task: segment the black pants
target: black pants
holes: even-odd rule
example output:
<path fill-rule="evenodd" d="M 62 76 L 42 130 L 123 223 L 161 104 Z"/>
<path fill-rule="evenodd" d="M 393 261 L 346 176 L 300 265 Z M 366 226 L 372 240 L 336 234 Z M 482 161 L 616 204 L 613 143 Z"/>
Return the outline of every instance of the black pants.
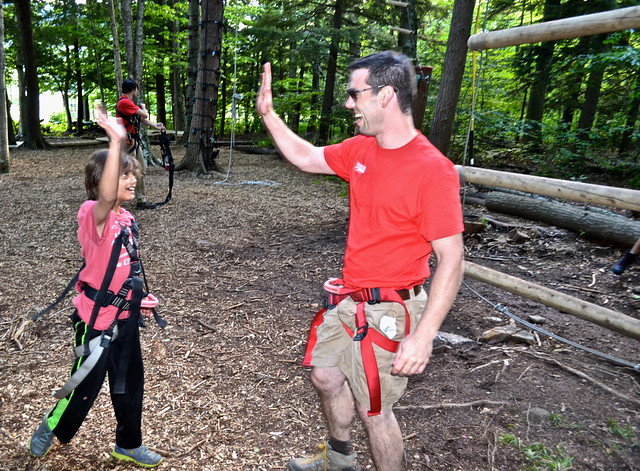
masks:
<path fill-rule="evenodd" d="M 118 322 L 118 336 L 109 346 L 87 376 L 67 397 L 60 399 L 48 414 L 48 426 L 62 443 L 69 443 L 82 424 L 99 393 L 108 372 L 111 398 L 117 422 L 116 433 L 116 445 L 125 448 L 136 448 L 142 444 L 141 421 L 144 386 L 144 375 L 138 324 L 125 320 Z M 91 330 L 75 312 L 71 317 L 75 331 L 74 347 L 102 334 L 102 331 Z M 125 371 L 127 375 L 123 378 L 125 387 L 125 394 L 114 394 L 114 387 L 119 374 Z M 87 358 L 81 357 L 75 360 L 71 370 L 72 375 Z M 121 355 L 124 349 L 126 358 Z"/>

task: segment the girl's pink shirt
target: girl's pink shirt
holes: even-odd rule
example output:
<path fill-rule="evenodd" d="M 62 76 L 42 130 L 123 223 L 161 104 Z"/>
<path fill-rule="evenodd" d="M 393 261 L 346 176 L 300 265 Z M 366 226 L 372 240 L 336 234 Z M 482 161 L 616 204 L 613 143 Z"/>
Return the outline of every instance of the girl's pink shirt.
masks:
<path fill-rule="evenodd" d="M 97 233 L 94 214 L 94 207 L 97 201 L 89 200 L 83 203 L 78 212 L 78 240 L 81 246 L 81 252 L 86 264 L 85 268 L 80 272 L 77 288 L 80 294 L 72 300 L 80 317 L 85 323 L 89 324 L 94 305 L 93 301 L 79 291 L 82 283 L 86 283 L 95 289 L 99 290 L 106 272 L 114 242 L 124 225 L 130 228 L 134 219 L 132 214 L 121 207 L 120 212 L 110 211 L 103 228 L 102 235 Z M 130 274 L 130 256 L 123 245 L 120 255 L 109 289 L 114 293 L 118 292 Z M 108 306 L 100 309 L 94 326 L 95 330 L 106 330 L 114 320 L 118 310 L 115 306 Z M 120 314 L 119 319 L 125 319 L 129 317 L 129 311 L 124 311 Z M 131 299 L 131 291 L 126 298 Z"/>

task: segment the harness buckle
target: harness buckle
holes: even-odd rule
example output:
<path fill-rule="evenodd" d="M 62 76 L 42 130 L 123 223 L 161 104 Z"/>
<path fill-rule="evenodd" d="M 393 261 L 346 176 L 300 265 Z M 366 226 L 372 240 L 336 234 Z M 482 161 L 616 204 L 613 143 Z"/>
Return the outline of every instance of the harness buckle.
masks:
<path fill-rule="evenodd" d="M 131 260 L 130 266 L 131 272 L 134 276 L 140 275 L 142 272 L 140 261 L 135 261 Z"/>
<path fill-rule="evenodd" d="M 115 296 L 114 292 L 110 290 L 107 290 L 104 297 L 102 301 L 101 307 L 106 307 L 112 304 L 113 300 L 114 300 Z"/>
<path fill-rule="evenodd" d="M 330 295 L 324 298 L 323 307 L 328 310 L 333 309 L 336 305 L 333 301 L 333 295 L 330 294 Z"/>
<path fill-rule="evenodd" d="M 354 336 L 352 340 L 355 341 L 362 341 L 367 334 L 368 330 L 368 323 L 365 323 L 365 324 L 357 328 L 357 332 L 355 336 Z"/>
<path fill-rule="evenodd" d="M 381 302 L 380 288 L 372 288 L 368 289 L 369 298 L 371 298 L 366 302 L 371 305 L 377 304 Z"/>
<path fill-rule="evenodd" d="M 111 341 L 112 337 L 112 333 L 110 333 L 104 332 L 101 337 L 100 346 L 105 349 L 108 347 Z"/>

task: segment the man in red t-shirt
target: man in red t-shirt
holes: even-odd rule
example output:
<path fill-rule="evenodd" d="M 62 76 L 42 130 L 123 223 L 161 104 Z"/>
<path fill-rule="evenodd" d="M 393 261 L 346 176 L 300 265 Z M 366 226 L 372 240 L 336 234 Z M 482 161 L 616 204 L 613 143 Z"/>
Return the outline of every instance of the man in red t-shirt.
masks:
<path fill-rule="evenodd" d="M 266 128 L 283 156 L 299 169 L 311 173 L 337 175 L 349 183 L 350 218 L 342 277 L 324 284 L 331 296 L 328 310 L 319 312 L 312 324 L 304 364 L 312 366 L 311 379 L 320 398 L 329 436 L 323 453 L 311 458 L 292 459 L 288 466 L 291 471 L 317 470 L 356 470 L 358 461 L 350 441 L 351 422 L 356 410 L 366 429 L 373 460 L 378 471 L 398 471 L 401 467 L 403 452 L 402 434 L 391 407 L 402 396 L 409 376 L 421 373 L 430 359 L 434 339 L 457 294 L 464 272 L 463 227 L 458 175 L 454 166 L 413 126 L 412 103 L 416 93 L 415 68 L 406 56 L 388 51 L 361 58 L 350 65 L 349 87 L 345 107 L 353 112 L 359 134 L 336 145 L 316 147 L 291 131 L 273 109 L 270 63 L 265 64 L 256 106 Z M 437 270 L 431 279 L 428 299 L 422 285 L 430 275 L 429 260 L 433 252 L 436 258 Z"/>
<path fill-rule="evenodd" d="M 149 116 L 142 102 L 139 106 L 135 104 L 139 90 L 139 88 L 136 82 L 130 79 L 125 79 L 122 85 L 122 90 L 123 94 L 119 99 L 116 106 L 116 115 L 123 120 L 123 124 L 128 134 L 128 139 L 127 144 L 129 153 L 135 153 L 135 157 L 139 164 L 139 174 L 136 187 L 134 204 L 137 209 L 149 209 L 154 207 L 154 205 L 146 201 L 144 181 L 144 176 L 146 172 L 146 163 L 143 156 L 139 132 L 141 124 L 152 126 L 161 131 L 166 128 L 161 122 L 155 123 L 149 120 Z"/>

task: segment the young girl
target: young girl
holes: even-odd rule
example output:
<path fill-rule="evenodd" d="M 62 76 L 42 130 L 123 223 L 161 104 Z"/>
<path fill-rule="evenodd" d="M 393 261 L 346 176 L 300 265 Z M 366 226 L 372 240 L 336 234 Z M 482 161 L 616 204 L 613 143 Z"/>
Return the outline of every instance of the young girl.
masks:
<path fill-rule="evenodd" d="M 85 186 L 89 199 L 83 203 L 78 212 L 78 238 L 85 264 L 79 274 L 78 289 L 81 293 L 73 299 L 76 309 L 71 318 L 74 328 L 74 344 L 77 357 L 73 365 L 69 382 L 54 394 L 59 400 L 53 408 L 47 412 L 28 444 L 30 454 L 44 457 L 51 447 L 54 436 L 63 443 L 68 443 L 78 430 L 97 396 L 108 372 L 111 398 L 117 422 L 115 446 L 111 456 L 147 467 L 156 467 L 163 458 L 142 444 L 141 422 L 144 378 L 138 325 L 140 315 L 151 316 L 150 304 L 155 298 L 142 293 L 141 270 L 137 245 L 137 227 L 131 213 L 121 207 L 122 202 L 133 200 L 135 194 L 137 161 L 122 152 L 121 145 L 126 138 L 126 132 L 120 123 L 100 110 L 98 122 L 110 139 L 109 149 L 95 152 L 85 170 Z"/>

